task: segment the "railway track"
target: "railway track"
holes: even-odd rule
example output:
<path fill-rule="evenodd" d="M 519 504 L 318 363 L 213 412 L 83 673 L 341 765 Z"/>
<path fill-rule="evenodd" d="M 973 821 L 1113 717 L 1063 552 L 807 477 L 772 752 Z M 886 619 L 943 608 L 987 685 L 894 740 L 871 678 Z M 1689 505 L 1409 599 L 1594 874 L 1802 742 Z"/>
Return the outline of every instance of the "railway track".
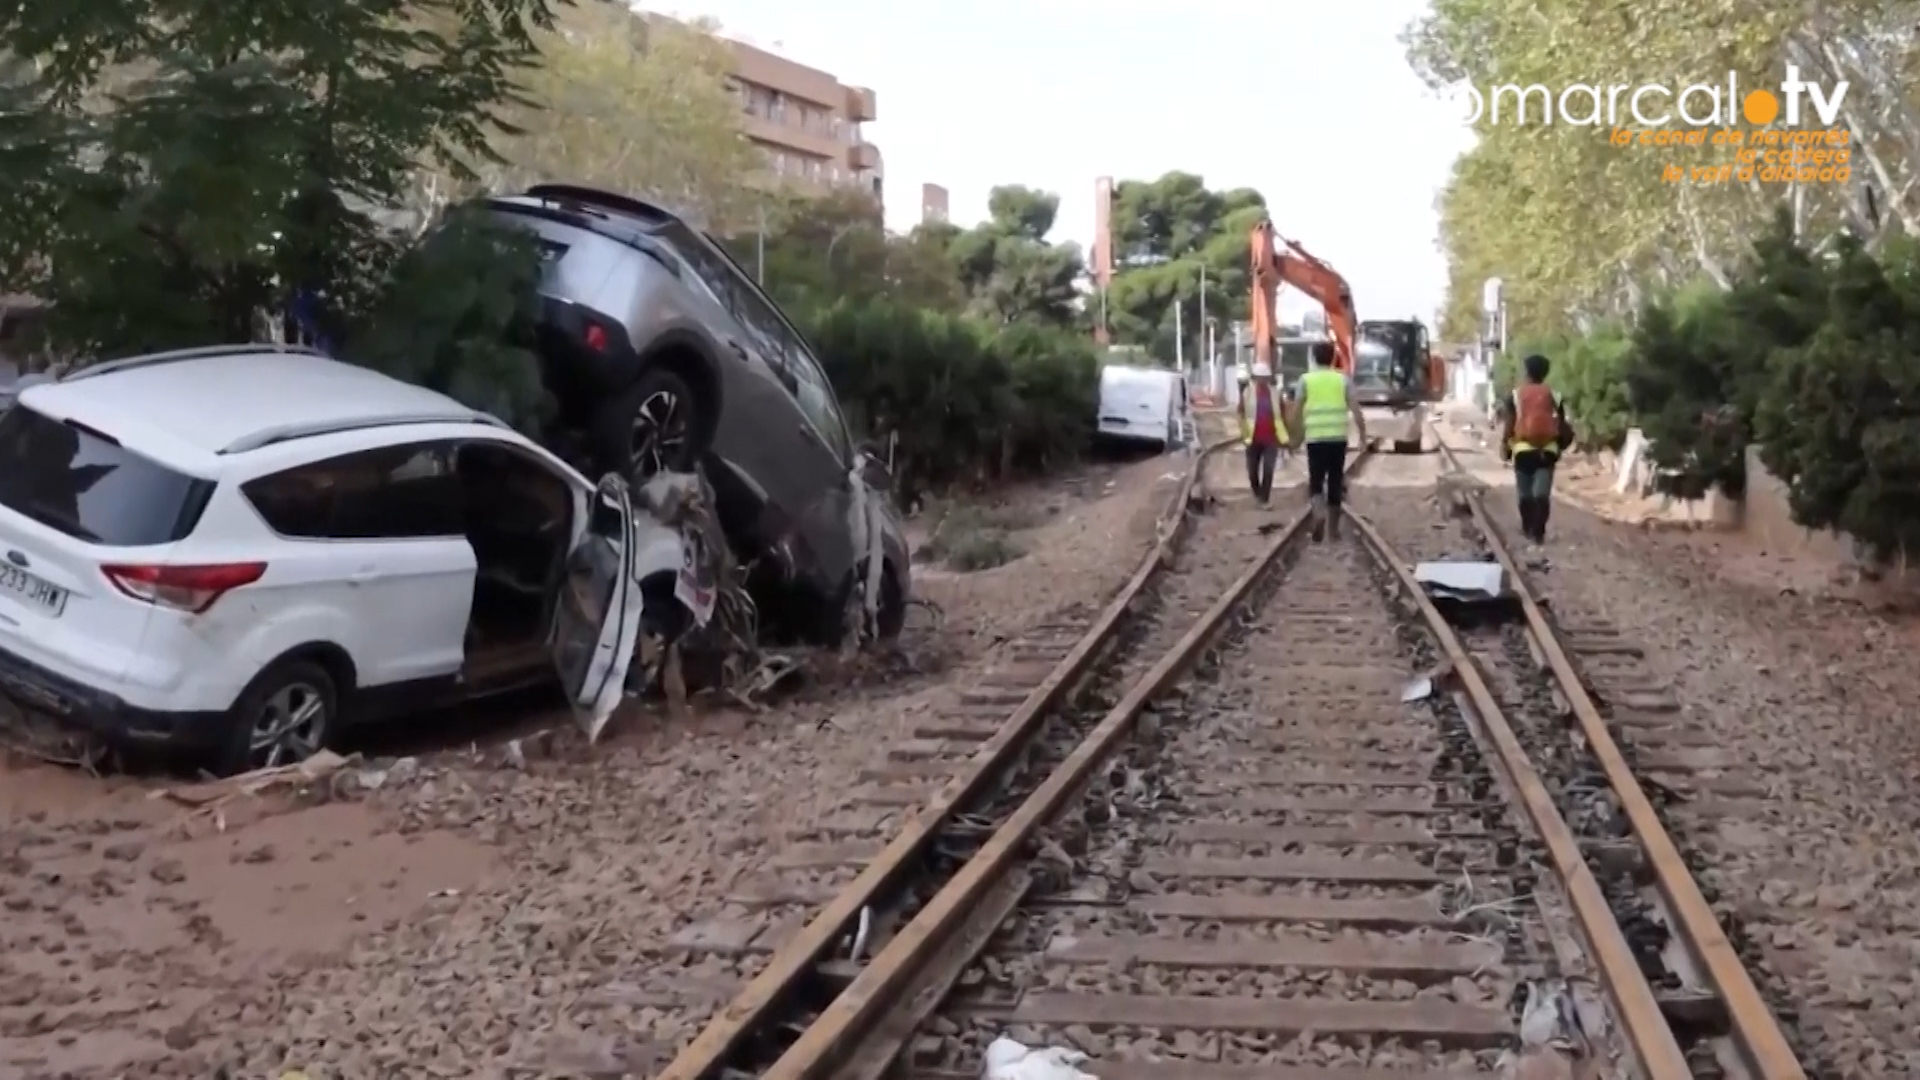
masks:
<path fill-rule="evenodd" d="M 1805 1075 L 1650 808 L 1560 642 L 1472 495 L 1465 507 L 1515 587 L 1526 627 L 1456 629 L 1441 615 L 1382 532 L 1355 516 L 1345 539 L 1307 544 L 1297 521 L 1254 529 L 1246 514 L 1200 517 L 1187 559 L 1152 558 L 1100 616 L 1028 644 L 1046 674 L 982 697 L 968 727 L 931 732 L 898 761 L 930 761 L 899 794 L 891 841 L 869 838 L 833 854 L 842 879 L 814 883 L 812 914 L 657 1077 L 684 1080 L 752 1075 L 789 1080 L 978 1077 L 985 1045 L 997 1035 L 1088 1051 L 1102 1080 L 1402 1080 L 1494 1076 L 1511 1055 L 1572 1053 L 1586 1074 L 1793 1080 Z M 1610 828 L 1554 790 L 1568 770 L 1537 766 L 1554 742 L 1591 757 L 1619 815 Z M 1482 634 L 1526 642 L 1533 667 Z M 1528 697 L 1519 684 L 1551 676 L 1558 689 Z M 1564 712 L 1576 721 L 1577 743 L 1551 722 Z M 1062 708 L 1088 686 L 1095 708 Z M 824 864 L 822 851 L 787 861 Z"/>
<path fill-rule="evenodd" d="M 1230 504 L 1203 515 L 1189 510 L 1209 503 L 1208 466 L 1233 466 L 1216 454 L 1236 444 L 1222 441 L 1197 456 L 1162 514 L 1160 542 L 1105 608 L 1067 614 L 1012 641 L 955 705 L 923 718 L 906 741 L 884 747 L 827 821 L 795 827 L 790 846 L 774 854 L 760 874 L 734 884 L 724 908 L 700 913 L 659 950 L 659 965 L 624 986 L 594 995 L 641 1011 L 640 1049 L 631 1056 L 649 1076 L 686 1078 L 749 1074 L 780 1055 L 802 1025 L 852 983 L 864 965 L 989 834 L 1009 800 L 1038 785 L 1052 764 L 1034 748 L 1071 742 L 1072 703 L 1126 685 L 1272 542 L 1265 534 L 1285 518 Z"/>

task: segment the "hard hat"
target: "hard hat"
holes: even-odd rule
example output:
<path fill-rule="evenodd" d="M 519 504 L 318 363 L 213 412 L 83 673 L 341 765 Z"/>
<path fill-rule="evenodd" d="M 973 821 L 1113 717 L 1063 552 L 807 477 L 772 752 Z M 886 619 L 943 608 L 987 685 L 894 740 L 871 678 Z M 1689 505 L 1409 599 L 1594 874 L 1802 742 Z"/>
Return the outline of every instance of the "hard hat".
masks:
<path fill-rule="evenodd" d="M 1256 363 L 1252 369 L 1252 375 L 1256 378 L 1272 378 L 1272 369 L 1268 364 L 1262 363 Z"/>
<path fill-rule="evenodd" d="M 1238 382 L 1244 384 L 1250 381 L 1251 375 L 1251 371 L 1245 364 L 1237 366 L 1236 374 Z"/>

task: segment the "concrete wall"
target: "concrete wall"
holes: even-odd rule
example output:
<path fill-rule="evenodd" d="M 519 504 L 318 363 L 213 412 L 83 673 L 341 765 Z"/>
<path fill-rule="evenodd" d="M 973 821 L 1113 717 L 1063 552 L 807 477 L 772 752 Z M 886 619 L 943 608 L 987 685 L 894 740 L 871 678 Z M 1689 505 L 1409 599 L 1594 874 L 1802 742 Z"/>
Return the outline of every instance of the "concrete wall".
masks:
<path fill-rule="evenodd" d="M 1746 452 L 1747 493 L 1738 518 L 1741 530 L 1770 552 L 1812 555 L 1844 563 L 1854 561 L 1854 544 L 1850 537 L 1830 531 L 1811 532 L 1791 521 L 1786 485 L 1767 471 L 1761 462 L 1757 448 L 1749 447 Z"/>

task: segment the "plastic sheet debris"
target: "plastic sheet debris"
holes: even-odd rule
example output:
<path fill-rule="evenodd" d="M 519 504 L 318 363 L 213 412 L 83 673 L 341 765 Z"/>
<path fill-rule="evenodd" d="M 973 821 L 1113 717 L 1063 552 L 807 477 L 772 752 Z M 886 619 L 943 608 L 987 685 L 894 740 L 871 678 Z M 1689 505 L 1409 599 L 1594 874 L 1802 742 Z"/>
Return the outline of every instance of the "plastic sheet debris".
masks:
<path fill-rule="evenodd" d="M 982 1080 L 1098 1080 L 1097 1076 L 1077 1068 L 1089 1060 L 1087 1055 L 1077 1050 L 1057 1047 L 1031 1048 L 1007 1037 L 998 1037 L 986 1049 Z"/>
<path fill-rule="evenodd" d="M 1465 601 L 1500 599 L 1505 590 L 1505 575 L 1503 567 L 1497 561 L 1438 561 L 1418 563 L 1414 572 L 1415 579 L 1433 596 L 1442 596 Z"/>
<path fill-rule="evenodd" d="M 1457 624 L 1499 622 L 1518 615 L 1520 608 L 1517 596 L 1508 589 L 1504 569 L 1498 562 L 1487 560 L 1449 560 L 1420 563 L 1414 568 L 1415 579 L 1448 621 Z"/>
<path fill-rule="evenodd" d="M 1529 1048 L 1548 1047 L 1580 1057 L 1589 1056 L 1606 1031 L 1606 1011 L 1594 988 L 1587 983 L 1561 979 L 1546 979 L 1529 981 L 1519 1031 L 1522 1045 Z"/>

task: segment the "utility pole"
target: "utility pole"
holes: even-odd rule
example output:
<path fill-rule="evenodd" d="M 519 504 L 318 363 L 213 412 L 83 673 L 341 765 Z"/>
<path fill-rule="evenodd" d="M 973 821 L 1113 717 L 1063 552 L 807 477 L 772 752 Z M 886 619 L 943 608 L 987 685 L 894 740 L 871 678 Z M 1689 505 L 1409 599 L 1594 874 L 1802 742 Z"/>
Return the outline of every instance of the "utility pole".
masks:
<path fill-rule="evenodd" d="M 765 242 L 766 220 L 765 207 L 763 203 L 758 206 L 758 224 L 756 234 L 756 283 L 765 288 Z"/>
<path fill-rule="evenodd" d="M 1184 373 L 1184 352 L 1183 305 L 1177 297 L 1174 304 L 1175 323 L 1176 367 Z"/>
<path fill-rule="evenodd" d="M 1207 312 L 1207 282 L 1206 265 L 1203 261 L 1200 265 L 1199 282 L 1199 305 L 1198 312 L 1201 320 L 1200 329 L 1202 351 L 1206 351 L 1206 328 L 1208 323 Z M 1207 354 L 1209 364 L 1211 355 L 1209 350 Z"/>

